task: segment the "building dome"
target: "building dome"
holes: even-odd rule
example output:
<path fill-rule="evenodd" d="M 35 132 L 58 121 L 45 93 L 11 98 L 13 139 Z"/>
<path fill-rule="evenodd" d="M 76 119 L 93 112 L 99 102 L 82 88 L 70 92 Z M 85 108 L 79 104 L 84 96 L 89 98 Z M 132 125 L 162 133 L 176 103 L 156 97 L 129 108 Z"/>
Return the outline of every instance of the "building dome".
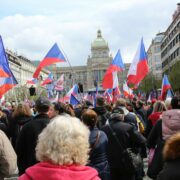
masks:
<path fill-rule="evenodd" d="M 108 44 L 107 43 L 102 36 L 101 31 L 102 30 L 98 30 L 97 33 L 97 37 L 94 41 L 93 43 L 92 41 L 91 48 L 92 49 L 107 48 L 108 48 Z"/>

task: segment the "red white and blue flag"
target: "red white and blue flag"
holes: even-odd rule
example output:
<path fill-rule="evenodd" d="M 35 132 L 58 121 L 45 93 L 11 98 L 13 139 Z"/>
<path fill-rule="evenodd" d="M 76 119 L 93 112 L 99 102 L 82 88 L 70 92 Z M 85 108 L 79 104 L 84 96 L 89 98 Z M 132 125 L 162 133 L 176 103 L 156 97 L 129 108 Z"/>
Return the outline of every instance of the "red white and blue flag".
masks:
<path fill-rule="evenodd" d="M 17 84 L 18 84 L 17 81 L 14 76 L 11 70 L 10 69 L 9 65 L 5 51 L 1 36 L 0 37 L 0 74 L 1 72 L 0 79 L 0 98 L 2 98 L 2 97 L 6 92 L 12 88 Z"/>
<path fill-rule="evenodd" d="M 60 50 L 57 44 L 55 43 L 51 49 L 49 51 L 42 61 L 41 61 L 33 75 L 34 78 L 38 78 L 40 72 L 42 68 L 43 68 L 52 64 L 58 63 L 61 62 L 66 62 L 66 60 L 63 54 Z"/>
<path fill-rule="evenodd" d="M 133 95 L 133 90 L 129 88 L 126 82 L 123 84 L 123 92 L 125 97 L 127 98 L 131 98 L 135 95 Z"/>
<path fill-rule="evenodd" d="M 73 86 L 66 95 L 68 97 L 72 96 L 71 95 L 72 93 L 74 97 L 75 96 L 78 94 L 78 85 L 76 84 L 74 85 Z"/>
<path fill-rule="evenodd" d="M 53 74 L 51 73 L 49 73 L 48 77 L 42 82 L 41 86 L 42 86 L 52 83 L 54 81 Z"/>
<path fill-rule="evenodd" d="M 7 59 L 7 58 L 4 47 L 1 35 L 0 38 L 0 77 L 9 77 L 11 73 L 10 72 L 9 65 Z"/>
<path fill-rule="evenodd" d="M 64 85 L 64 74 L 62 74 L 57 81 L 56 81 L 54 85 L 54 89 L 57 91 L 62 91 L 64 88 L 63 83 Z"/>
<path fill-rule="evenodd" d="M 162 83 L 162 85 L 161 96 L 162 100 L 165 100 L 166 96 L 168 90 L 171 89 L 171 86 L 169 82 L 168 77 L 165 73 L 164 75 Z"/>
<path fill-rule="evenodd" d="M 103 89 L 110 89 L 114 88 L 118 86 L 118 81 L 117 72 L 119 71 L 123 71 L 124 69 L 124 64 L 122 60 L 121 53 L 120 55 L 120 51 L 119 49 L 115 57 L 110 65 L 107 70 L 104 76 L 102 83 Z"/>
<path fill-rule="evenodd" d="M 33 78 L 29 80 L 27 80 L 27 84 L 37 84 L 38 83 L 38 79 L 34 78 Z"/>
<path fill-rule="evenodd" d="M 143 40 L 142 38 L 141 41 L 134 58 L 129 69 L 129 71 L 127 77 L 127 82 L 128 84 L 132 84 L 136 85 L 141 82 L 148 73 L 149 71 L 148 63 L 146 54 L 144 45 Z"/>

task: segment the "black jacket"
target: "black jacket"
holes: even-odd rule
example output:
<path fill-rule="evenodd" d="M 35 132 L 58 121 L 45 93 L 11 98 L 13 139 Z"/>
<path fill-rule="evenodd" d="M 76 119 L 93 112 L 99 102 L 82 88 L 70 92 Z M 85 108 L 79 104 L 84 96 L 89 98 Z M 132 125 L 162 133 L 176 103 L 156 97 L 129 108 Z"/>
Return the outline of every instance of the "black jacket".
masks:
<path fill-rule="evenodd" d="M 110 112 L 108 112 L 106 108 L 103 106 L 99 107 L 94 108 L 94 110 L 97 114 L 98 116 L 98 120 L 97 124 L 98 128 L 102 128 L 102 126 L 104 126 L 106 122 L 106 121 L 110 119 Z"/>
<path fill-rule="evenodd" d="M 127 148 L 134 148 L 139 147 L 144 144 L 146 140 L 145 139 L 141 134 L 134 130 L 133 126 L 127 123 L 122 122 L 117 118 L 113 118 L 110 123 L 111 127 L 115 132 L 119 141 L 124 149 L 124 150 Z M 108 157 L 110 168 L 118 168 L 122 169 L 122 174 L 124 170 L 121 161 L 122 154 L 122 150 L 119 146 L 108 125 L 104 127 L 102 129 L 106 134 L 108 138 Z M 125 171 L 127 171 L 126 169 Z"/>
<path fill-rule="evenodd" d="M 97 129 L 99 128 L 95 127 L 94 128 L 90 130 L 90 135 L 89 140 L 91 149 L 90 154 L 89 161 L 90 161 L 88 165 L 94 168 L 98 171 L 99 175 L 99 177 L 103 180 L 108 180 L 109 178 L 109 167 L 107 158 L 107 154 L 108 140 L 106 134 L 102 131 Z M 99 132 L 99 138 L 97 142 L 96 144 L 96 142 L 98 135 Z"/>
<path fill-rule="evenodd" d="M 178 159 L 170 161 L 167 161 L 166 164 L 165 164 L 163 169 L 159 174 L 157 178 L 157 180 L 180 180 L 180 158 L 178 158 Z"/>
<path fill-rule="evenodd" d="M 16 147 L 17 139 L 22 128 L 25 124 L 31 120 L 32 120 L 33 117 L 31 116 L 17 116 L 17 117 L 10 119 L 9 123 L 9 127 L 8 129 L 10 130 L 8 130 L 10 138 L 11 138 L 12 145 L 15 150 Z"/>
<path fill-rule="evenodd" d="M 18 137 L 16 152 L 17 150 L 17 156 L 19 172 L 19 175 L 23 174 L 27 168 L 37 163 L 37 161 L 35 155 L 35 149 L 37 142 L 38 136 L 41 132 L 47 125 L 49 123 L 49 119 L 47 115 L 48 114 L 40 114 L 35 117 L 28 123 L 24 125 L 19 135 L 19 139 Z"/>
<path fill-rule="evenodd" d="M 147 142 L 147 146 L 149 149 L 154 148 L 155 148 L 155 152 L 151 163 L 148 167 L 147 174 L 150 178 L 155 179 L 157 178 L 157 176 L 162 169 L 163 167 L 163 158 L 162 153 L 165 141 L 162 139 L 162 120 L 158 120 L 152 129 L 148 137 Z"/>

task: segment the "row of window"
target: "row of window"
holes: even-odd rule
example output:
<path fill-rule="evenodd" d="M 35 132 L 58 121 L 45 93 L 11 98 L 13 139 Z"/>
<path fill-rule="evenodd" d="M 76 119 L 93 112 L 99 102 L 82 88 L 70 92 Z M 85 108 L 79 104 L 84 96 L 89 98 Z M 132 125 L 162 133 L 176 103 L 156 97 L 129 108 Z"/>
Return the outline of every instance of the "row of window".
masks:
<path fill-rule="evenodd" d="M 180 55 L 180 48 L 178 48 L 167 58 L 166 59 L 162 64 L 162 67 L 164 67 L 169 63 L 175 59 L 176 57 Z"/>
<path fill-rule="evenodd" d="M 178 34 L 171 42 L 168 46 L 169 47 L 165 47 L 167 48 L 162 52 L 161 56 L 162 58 L 167 54 L 169 50 L 173 48 L 176 44 L 180 42 L 180 34 Z"/>
<path fill-rule="evenodd" d="M 174 28 L 168 36 L 164 41 L 161 46 L 161 49 L 163 49 L 168 43 L 174 35 L 175 33 L 176 35 L 177 30 L 179 30 L 180 25 L 180 21 Z"/>

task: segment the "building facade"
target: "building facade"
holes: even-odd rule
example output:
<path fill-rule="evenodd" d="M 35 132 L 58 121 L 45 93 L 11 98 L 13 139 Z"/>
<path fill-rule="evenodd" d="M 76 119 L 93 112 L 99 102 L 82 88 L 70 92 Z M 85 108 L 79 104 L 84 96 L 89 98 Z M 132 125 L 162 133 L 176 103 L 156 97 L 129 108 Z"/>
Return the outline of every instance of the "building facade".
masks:
<path fill-rule="evenodd" d="M 161 44 L 162 40 L 164 37 L 164 33 L 158 33 L 154 39 L 152 41 L 149 47 L 147 52 L 148 62 L 149 67 L 150 71 L 154 76 L 156 80 L 161 80 L 162 78 L 162 68 L 161 51 Z"/>
<path fill-rule="evenodd" d="M 164 73 L 168 73 L 171 69 L 171 68 L 176 62 L 180 60 L 180 3 L 178 3 L 177 6 L 177 8 L 174 13 L 172 17 L 172 21 L 171 23 L 165 32 L 165 35 L 162 41 L 161 48 L 162 67 L 163 74 Z"/>
<path fill-rule="evenodd" d="M 32 62 L 32 61 L 23 56 L 19 55 L 18 54 L 11 51 L 7 49 L 6 48 L 6 53 L 8 58 L 9 64 L 10 67 L 15 77 L 18 82 L 19 85 L 25 85 L 27 81 L 28 80 L 32 78 L 33 74 L 35 71 L 37 67 Z M 42 70 L 40 73 L 40 75 L 44 78 L 46 78 L 48 75 L 48 71 L 46 70 Z"/>
<path fill-rule="evenodd" d="M 66 89 L 67 91 L 71 88 L 74 83 L 80 83 L 83 85 L 83 89 L 86 91 L 95 89 L 95 81 L 98 81 L 98 85 L 101 90 L 103 77 L 107 69 L 113 58 L 111 56 L 108 44 L 105 40 L 102 35 L 101 30 L 98 30 L 96 39 L 91 43 L 91 54 L 88 56 L 86 66 L 82 66 L 64 67 L 58 67 L 56 68 L 56 72 L 53 74 L 57 74 L 57 79 L 63 73 L 65 78 L 65 82 L 64 86 L 68 89 Z M 126 78 L 130 63 L 126 63 L 128 64 L 125 64 L 125 71 L 122 73 L 118 73 L 120 83 L 122 83 L 125 78 Z"/>

